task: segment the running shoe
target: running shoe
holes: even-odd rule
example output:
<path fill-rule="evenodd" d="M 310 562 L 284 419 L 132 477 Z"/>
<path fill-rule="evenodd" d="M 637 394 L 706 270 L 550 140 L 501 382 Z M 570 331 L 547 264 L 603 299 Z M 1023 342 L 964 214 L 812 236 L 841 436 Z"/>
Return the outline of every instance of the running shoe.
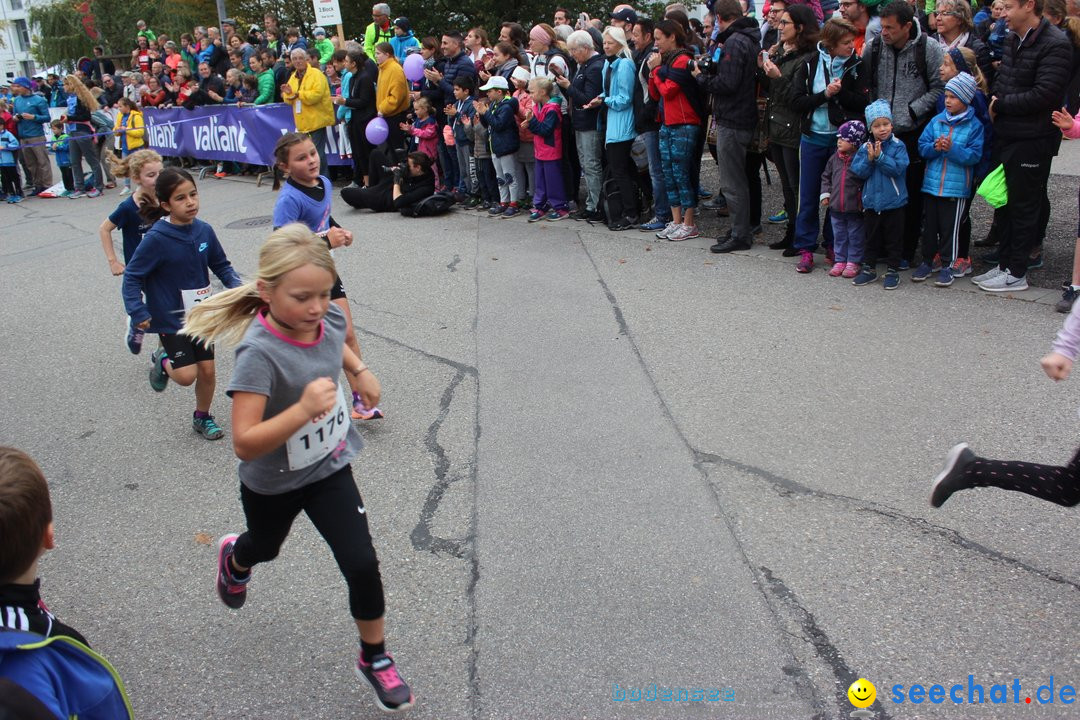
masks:
<path fill-rule="evenodd" d="M 980 289 L 989 292 L 1010 292 L 1023 291 L 1027 290 L 1029 286 L 1025 277 L 1016 278 L 1009 273 L 1004 272 L 999 275 L 979 284 Z"/>
<path fill-rule="evenodd" d="M 972 265 L 970 259 L 966 258 L 959 258 L 954 261 L 950 267 L 953 278 L 962 278 L 972 273 Z"/>
<path fill-rule="evenodd" d="M 354 397 L 351 414 L 351 418 L 355 420 L 366 420 L 381 419 L 385 416 L 377 406 L 370 409 L 367 408 L 360 397 Z"/>
<path fill-rule="evenodd" d="M 238 535 L 233 533 L 223 536 L 219 542 L 219 552 L 216 582 L 216 589 L 220 599 L 228 607 L 232 609 L 238 609 L 243 606 L 246 600 L 246 586 L 251 577 L 249 570 L 248 577 L 241 580 L 235 578 L 230 566 L 230 562 Z"/>
<path fill-rule="evenodd" d="M 853 279 L 858 275 L 861 269 L 859 263 L 847 262 L 842 273 L 842 278 Z"/>
<path fill-rule="evenodd" d="M 696 226 L 690 226 L 683 224 L 679 226 L 678 230 L 671 232 L 667 237 L 668 241 L 677 242 L 700 237 L 700 232 Z"/>
<path fill-rule="evenodd" d="M 1002 270 L 997 266 L 994 266 L 988 271 L 979 275 L 975 275 L 970 280 L 977 285 L 981 285 L 981 284 L 1006 273 L 1006 271 Z"/>
<path fill-rule="evenodd" d="M 805 250 L 801 252 L 800 259 L 796 267 L 797 273 L 809 273 L 813 270 L 814 264 L 812 252 Z"/>
<path fill-rule="evenodd" d="M 788 215 L 785 210 L 782 210 L 778 213 L 768 217 L 766 221 L 770 224 L 785 224 L 788 220 Z"/>
<path fill-rule="evenodd" d="M 1062 299 L 1055 304 L 1056 311 L 1060 313 L 1069 313 L 1077 297 L 1080 296 L 1080 291 L 1067 283 L 1063 290 Z"/>
<path fill-rule="evenodd" d="M 125 338 L 125 344 L 131 353 L 136 355 L 140 354 L 143 341 L 145 334 L 143 330 L 138 328 L 132 324 L 130 316 L 128 316 L 126 325 Z"/>
<path fill-rule="evenodd" d="M 528 223 L 537 222 L 543 220 L 545 217 L 545 213 L 540 210 L 533 210 L 528 217 Z"/>
<path fill-rule="evenodd" d="M 90 190 L 86 192 L 86 197 L 92 198 L 96 198 L 102 195 L 102 191 L 95 187 L 90 189 Z"/>
<path fill-rule="evenodd" d="M 227 177 L 227 173 L 223 171 L 219 171 L 214 173 L 214 177 L 219 179 Z"/>
<path fill-rule="evenodd" d="M 168 356 L 164 348 L 160 348 L 151 354 L 151 367 L 149 373 L 149 381 L 152 388 L 155 392 L 160 392 L 164 391 L 168 383 L 169 378 L 162 365 L 162 360 Z"/>
<path fill-rule="evenodd" d="M 872 266 L 864 264 L 858 274 L 853 280 L 853 286 L 863 286 L 874 282 L 877 278 L 876 272 Z"/>
<path fill-rule="evenodd" d="M 86 193 L 80 190 L 73 190 L 66 196 L 71 199 L 77 199 L 85 196 Z"/>
<path fill-rule="evenodd" d="M 835 262 L 827 274 L 832 277 L 837 277 L 841 276 L 847 264 L 843 262 Z"/>
<path fill-rule="evenodd" d="M 898 286 L 900 281 L 899 270 L 892 268 L 888 268 L 883 280 L 883 285 L 885 290 L 895 290 Z"/>
<path fill-rule="evenodd" d="M 966 468 L 977 458 L 966 443 L 961 443 L 954 446 L 947 456 L 943 470 L 935 479 L 932 485 L 930 500 L 930 505 L 935 508 L 940 508 L 947 499 L 956 491 L 970 487 L 963 479 Z"/>
<path fill-rule="evenodd" d="M 119 193 L 119 196 L 123 197 L 126 196 L 131 193 L 131 189 L 130 188 L 125 186 Z"/>
<path fill-rule="evenodd" d="M 7 202 L 10 204 L 18 204 L 23 201 L 23 197 L 18 195 L 14 194 L 8 197 Z"/>
<path fill-rule="evenodd" d="M 521 212 L 517 206 L 511 204 L 505 208 L 501 216 L 503 218 L 511 218 L 516 216 Z"/>
<path fill-rule="evenodd" d="M 668 221 L 661 220 L 654 216 L 651 220 L 638 226 L 639 230 L 646 232 L 656 232 L 664 229 L 667 225 Z"/>
<path fill-rule="evenodd" d="M 941 268 L 938 273 L 938 278 L 934 284 L 938 287 L 948 287 L 952 285 L 954 281 L 951 269 L 947 266 Z"/>
<path fill-rule="evenodd" d="M 568 218 L 570 213 L 565 209 L 553 209 L 545 216 L 547 220 L 553 222 L 562 220 Z"/>
<path fill-rule="evenodd" d="M 670 234 L 681 228 L 681 224 L 672 221 L 667 223 L 663 229 L 655 233 L 655 236 L 659 239 L 667 239 Z"/>
<path fill-rule="evenodd" d="M 501 216 L 507 207 L 500 204 L 494 204 L 488 209 L 488 214 L 493 217 Z"/>
<path fill-rule="evenodd" d="M 214 440 L 221 439 L 224 435 L 223 429 L 217 425 L 212 415 L 208 415 L 204 417 L 193 417 L 192 424 L 194 431 L 202 435 L 208 440 Z"/>
<path fill-rule="evenodd" d="M 911 276 L 912 282 L 923 282 L 935 271 L 930 263 L 923 262 L 914 270 Z"/>
<path fill-rule="evenodd" d="M 411 708 L 414 702 L 414 697 L 410 688 L 398 672 L 393 658 L 387 653 L 382 653 L 375 656 L 369 664 L 365 662 L 361 653 L 358 657 L 355 667 L 355 673 L 359 679 L 366 680 L 373 688 L 378 706 L 386 712 L 397 712 Z"/>

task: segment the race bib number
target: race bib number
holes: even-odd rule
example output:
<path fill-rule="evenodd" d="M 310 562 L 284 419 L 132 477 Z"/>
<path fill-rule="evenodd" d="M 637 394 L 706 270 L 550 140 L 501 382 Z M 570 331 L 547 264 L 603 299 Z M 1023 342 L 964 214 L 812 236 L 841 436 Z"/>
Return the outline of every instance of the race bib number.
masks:
<path fill-rule="evenodd" d="M 331 411 L 311 420 L 294 433 L 286 442 L 286 448 L 290 471 L 300 470 L 320 461 L 332 452 L 345 440 L 350 424 L 350 417 L 343 389 L 339 384 L 337 402 Z"/>
<path fill-rule="evenodd" d="M 210 285 L 199 289 L 181 290 L 181 294 L 185 315 L 190 312 L 192 308 L 212 295 L 212 289 Z"/>

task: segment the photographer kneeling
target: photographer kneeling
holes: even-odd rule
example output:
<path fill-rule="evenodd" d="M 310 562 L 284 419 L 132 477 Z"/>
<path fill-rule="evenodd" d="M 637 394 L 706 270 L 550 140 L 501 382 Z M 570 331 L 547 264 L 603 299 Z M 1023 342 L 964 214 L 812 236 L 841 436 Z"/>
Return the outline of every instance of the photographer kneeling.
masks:
<path fill-rule="evenodd" d="M 372 150 L 369 160 L 369 186 L 365 188 L 348 187 L 341 190 L 342 199 L 352 207 L 360 209 L 367 208 L 377 212 L 400 211 L 405 215 L 414 215 L 416 205 L 435 194 L 435 182 L 431 158 L 423 153 L 415 152 L 408 154 L 405 166 L 386 167 L 387 158 L 383 150 Z"/>

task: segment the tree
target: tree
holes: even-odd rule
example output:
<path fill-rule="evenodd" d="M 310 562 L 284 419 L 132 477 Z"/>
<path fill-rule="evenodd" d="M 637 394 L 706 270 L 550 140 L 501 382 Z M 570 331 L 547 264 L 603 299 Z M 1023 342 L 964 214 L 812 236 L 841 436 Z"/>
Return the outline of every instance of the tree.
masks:
<path fill-rule="evenodd" d="M 39 34 L 34 37 L 32 51 L 38 62 L 46 66 L 59 65 L 72 67 L 75 60 L 82 56 L 90 56 L 94 45 L 101 44 L 106 48 L 106 54 L 126 54 L 135 47 L 136 23 L 141 18 L 157 33 L 166 33 L 172 38 L 178 38 L 181 32 L 190 32 L 195 24 L 216 24 L 216 10 L 213 0 L 102 0 L 84 1 L 77 4 L 61 0 L 47 4 L 34 4 L 29 13 L 30 23 L 38 29 Z M 96 32 L 100 37 L 92 39 L 89 32 Z"/>

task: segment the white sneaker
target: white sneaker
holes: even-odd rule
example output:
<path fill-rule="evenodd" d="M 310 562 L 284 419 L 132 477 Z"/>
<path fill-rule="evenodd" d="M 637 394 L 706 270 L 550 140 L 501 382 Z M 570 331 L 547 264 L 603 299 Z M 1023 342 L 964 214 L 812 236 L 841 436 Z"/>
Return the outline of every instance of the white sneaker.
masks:
<path fill-rule="evenodd" d="M 679 224 L 672 221 L 667 223 L 664 229 L 660 230 L 655 234 L 658 239 L 667 239 L 670 234 L 683 227 Z"/>
<path fill-rule="evenodd" d="M 1028 289 L 1028 284 L 1025 277 L 1017 278 L 1008 273 L 1003 273 L 985 282 L 979 284 L 979 287 L 985 291 L 992 292 L 1008 292 L 1023 291 Z"/>
<path fill-rule="evenodd" d="M 1006 273 L 997 266 L 994 266 L 991 270 L 971 278 L 971 282 L 980 285 L 983 283 Z"/>
<path fill-rule="evenodd" d="M 695 227 L 688 226 L 684 224 L 681 224 L 667 236 L 667 240 L 674 242 L 682 241 L 688 239 L 698 237 L 699 233 Z"/>
<path fill-rule="evenodd" d="M 125 187 L 120 191 L 119 195 L 122 197 L 127 195 L 131 193 L 131 189 L 129 187 Z"/>

